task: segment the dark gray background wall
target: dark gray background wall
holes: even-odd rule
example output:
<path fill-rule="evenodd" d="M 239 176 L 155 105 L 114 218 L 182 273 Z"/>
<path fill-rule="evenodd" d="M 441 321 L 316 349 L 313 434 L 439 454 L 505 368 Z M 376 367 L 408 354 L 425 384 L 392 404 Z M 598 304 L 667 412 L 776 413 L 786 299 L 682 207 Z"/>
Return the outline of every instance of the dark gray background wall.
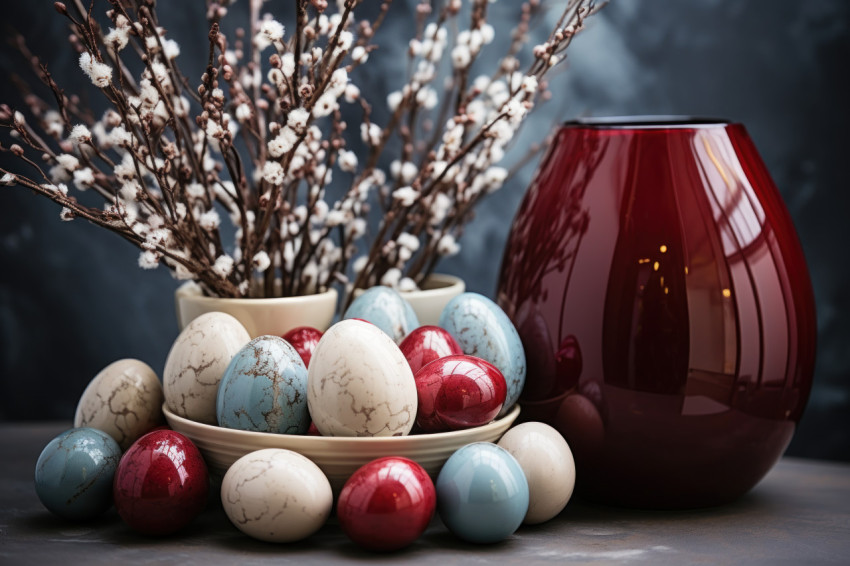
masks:
<path fill-rule="evenodd" d="M 686 114 L 728 118 L 745 123 L 782 193 L 795 222 L 806 254 L 817 300 L 819 344 L 815 384 L 806 412 L 788 454 L 850 461 L 850 241 L 848 163 L 850 120 L 850 3 L 843 0 L 613 0 L 571 47 L 569 70 L 556 82 L 556 101 L 539 111 L 530 130 L 539 132 L 560 121 L 577 115 Z M 60 223 L 57 208 L 19 188 L 0 187 L 0 419 L 71 419 L 79 394 L 99 369 L 118 358 L 136 356 L 160 371 L 177 330 L 173 315 L 173 281 L 166 271 L 143 272 L 136 267 L 137 251 L 119 239 L 83 222 Z M 463 241 L 463 253 L 443 263 L 439 270 L 464 276 L 470 289 L 492 296 L 508 227 L 534 166 L 526 168 L 512 184 L 486 201 Z M 74 57 L 65 46 L 66 28 L 48 0 L 4 4 L 4 20 L 32 39 L 32 50 L 49 60 L 55 77 L 72 92 L 83 83 Z M 206 47 L 201 2 L 161 2 L 162 20 L 183 47 L 179 62 L 192 78 L 199 75 Z M 398 45 L 407 35 L 405 24 L 387 26 L 381 66 L 387 73 L 368 82 L 383 91 L 400 64 L 394 60 Z M 12 50 L 4 46 L 0 51 L 0 65 L 4 76 L 24 68 Z M 493 4 L 494 17 L 508 23 L 518 1 Z M 395 0 L 396 23 L 408 16 L 413 0 Z M 1 81 L 0 101 L 18 101 L 10 81 Z M 288 2 L 269 2 L 269 9 L 288 14 Z M 246 9 L 247 2 L 240 0 L 231 10 Z"/>

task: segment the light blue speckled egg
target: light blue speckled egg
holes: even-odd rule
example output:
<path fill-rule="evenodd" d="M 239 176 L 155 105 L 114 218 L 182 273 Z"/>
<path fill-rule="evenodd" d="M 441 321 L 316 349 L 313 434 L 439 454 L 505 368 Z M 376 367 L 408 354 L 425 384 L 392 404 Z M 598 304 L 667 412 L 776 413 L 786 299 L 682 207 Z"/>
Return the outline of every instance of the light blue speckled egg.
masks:
<path fill-rule="evenodd" d="M 377 326 L 391 337 L 398 344 L 413 330 L 419 327 L 419 321 L 411 305 L 396 290 L 383 286 L 376 286 L 369 289 L 354 300 L 346 311 L 343 318 L 348 319 L 356 318 L 365 320 Z"/>
<path fill-rule="evenodd" d="M 35 472 L 35 489 L 40 500 L 48 510 L 62 518 L 73 520 L 86 520 L 94 518 L 106 511 L 112 504 L 113 478 L 121 457 L 121 449 L 111 436 L 99 430 L 85 427 L 71 429 L 55 437 L 43 450 L 38 459 Z"/>
<path fill-rule="evenodd" d="M 516 328 L 504 312 L 495 302 L 477 293 L 467 292 L 454 297 L 445 307 L 440 317 L 439 325 L 450 333 L 457 341 L 465 354 L 481 358 L 495 365 L 505 377 L 508 389 L 506 401 L 499 416 L 506 414 L 518 400 L 524 386 L 526 377 L 526 358 L 522 343 Z"/>
<path fill-rule="evenodd" d="M 484 442 L 477 442 L 462 447 L 449 458 L 439 473 L 436 484 L 438 511 L 441 519 L 451 532 L 466 541 L 477 543 L 495 543 L 503 540 L 515 532 L 525 517 L 529 503 L 529 487 L 521 466 L 511 454 L 499 446 Z"/>
<path fill-rule="evenodd" d="M 234 356 L 224 373 L 217 394 L 216 413 L 219 426 L 242 430 L 288 434 L 304 434 L 308 430 L 310 419 L 307 406 L 307 370 L 299 354 L 289 343 L 277 336 L 261 336 L 252 340 Z"/>

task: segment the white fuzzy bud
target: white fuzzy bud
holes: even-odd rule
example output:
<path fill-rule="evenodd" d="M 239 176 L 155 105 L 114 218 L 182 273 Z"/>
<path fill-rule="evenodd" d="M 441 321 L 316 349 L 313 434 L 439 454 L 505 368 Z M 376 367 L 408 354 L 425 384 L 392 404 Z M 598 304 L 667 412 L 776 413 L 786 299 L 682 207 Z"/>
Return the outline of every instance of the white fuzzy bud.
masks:
<path fill-rule="evenodd" d="M 138 263 L 139 267 L 146 270 L 153 269 L 157 268 L 159 264 L 159 257 L 157 253 L 151 250 L 142 251 L 138 259 Z"/>
<path fill-rule="evenodd" d="M 351 151 L 341 151 L 339 155 L 338 163 L 341 170 L 348 172 L 354 172 L 356 169 L 358 164 L 358 160 L 355 154 Z"/>
<path fill-rule="evenodd" d="M 217 274 L 221 276 L 222 278 L 226 278 L 232 272 L 234 264 L 234 260 L 231 256 L 224 254 L 217 258 L 213 266 L 213 271 Z"/>
<path fill-rule="evenodd" d="M 419 192 L 409 186 L 405 186 L 393 191 L 392 196 L 396 200 L 403 206 L 408 207 L 413 205 L 419 197 Z"/>
<path fill-rule="evenodd" d="M 88 52 L 83 52 L 79 58 L 79 65 L 95 86 L 102 88 L 109 86 L 112 78 L 112 68 L 107 64 L 99 62 Z"/>
<path fill-rule="evenodd" d="M 387 104 L 389 108 L 394 113 L 403 99 L 403 93 L 400 91 L 394 91 L 387 96 Z"/>
<path fill-rule="evenodd" d="M 397 268 L 389 268 L 383 276 L 380 281 L 381 285 L 389 286 L 394 288 L 397 287 L 398 283 L 401 278 L 402 274 L 401 270 Z"/>
<path fill-rule="evenodd" d="M 281 70 L 283 74 L 286 78 L 291 78 L 295 71 L 295 61 L 293 53 L 285 53 L 281 58 Z"/>
<path fill-rule="evenodd" d="M 271 266 L 271 261 L 266 251 L 260 251 L 252 257 L 252 262 L 255 269 L 260 272 L 264 272 Z"/>
<path fill-rule="evenodd" d="M 451 256 L 456 255 L 460 251 L 460 247 L 457 243 L 454 237 L 450 234 L 445 234 L 440 239 L 437 246 L 438 253 L 443 256 Z"/>
<path fill-rule="evenodd" d="M 264 165 L 262 174 L 263 180 L 272 185 L 279 185 L 283 183 L 284 179 L 284 171 L 280 163 L 273 161 L 267 161 Z"/>
<path fill-rule="evenodd" d="M 469 47 L 465 45 L 457 45 L 452 51 L 451 56 L 453 65 L 455 69 L 464 69 L 471 63 L 471 55 Z"/>
<path fill-rule="evenodd" d="M 84 143 L 90 143 L 92 138 L 91 132 L 85 125 L 81 124 L 76 124 L 72 129 L 69 138 L 72 142 L 78 145 Z"/>
<path fill-rule="evenodd" d="M 204 230 L 211 231 L 217 229 L 220 224 L 220 216 L 216 210 L 211 209 L 205 212 L 200 216 L 198 220 L 199 224 Z"/>

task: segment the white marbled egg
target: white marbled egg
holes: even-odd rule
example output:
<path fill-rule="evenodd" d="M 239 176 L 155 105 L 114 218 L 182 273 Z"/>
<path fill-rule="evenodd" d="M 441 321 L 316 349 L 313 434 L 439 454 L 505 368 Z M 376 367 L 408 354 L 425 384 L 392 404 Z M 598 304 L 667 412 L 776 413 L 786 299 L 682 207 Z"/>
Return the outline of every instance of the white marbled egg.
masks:
<path fill-rule="evenodd" d="M 234 355 L 251 340 L 246 328 L 235 318 L 222 312 L 210 312 L 197 317 L 179 334 L 168 355 L 163 374 L 164 395 L 169 410 L 182 417 L 207 424 L 216 424 L 216 401 L 218 386 L 224 372 Z"/>
<path fill-rule="evenodd" d="M 270 542 L 293 542 L 303 539 L 317 531 L 325 523 L 332 509 L 333 497 L 330 483 L 318 466 L 305 457 L 293 451 L 282 449 L 264 449 L 247 454 L 235 462 L 226 473 L 221 483 L 221 497 L 224 510 L 230 520 L 240 531 L 254 538 Z"/>
<path fill-rule="evenodd" d="M 89 427 L 108 433 L 124 451 L 136 440 L 151 429 L 164 423 L 164 417 L 162 412 L 163 390 L 158 377 L 154 370 L 142 361 L 134 359 L 123 359 L 112 363 L 100 371 L 90 382 L 84 391 L 77 405 L 74 421 L 74 428 Z"/>
<path fill-rule="evenodd" d="M 324 333 L 313 354 L 308 372 L 308 408 L 313 421 L 323 436 L 406 436 L 414 425 L 417 409 L 417 390 L 410 366 L 395 342 L 383 331 L 371 323 L 353 319 L 340 321 Z"/>
<path fill-rule="evenodd" d="M 558 431 L 546 424 L 538 422 L 526 422 L 511 429 L 499 440 L 498 445 L 507 450 L 519 463 L 527 479 L 529 488 L 529 507 L 523 522 L 527 524 L 538 524 L 552 519 L 562 511 L 572 496 L 576 478 L 576 470 L 573 455 L 567 443 Z"/>

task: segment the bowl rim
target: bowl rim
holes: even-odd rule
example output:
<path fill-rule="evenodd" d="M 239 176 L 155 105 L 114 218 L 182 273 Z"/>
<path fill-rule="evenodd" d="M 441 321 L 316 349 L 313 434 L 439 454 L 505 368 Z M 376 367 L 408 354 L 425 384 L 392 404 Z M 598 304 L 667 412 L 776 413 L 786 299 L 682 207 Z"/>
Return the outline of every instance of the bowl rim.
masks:
<path fill-rule="evenodd" d="M 425 448 L 433 444 L 441 444 L 447 441 L 460 440 L 467 436 L 474 437 L 500 428 L 506 424 L 508 429 L 515 422 L 520 412 L 520 407 L 517 403 L 508 413 L 484 425 L 453 431 L 389 437 L 332 437 L 268 433 L 226 428 L 194 421 L 177 415 L 169 410 L 167 403 L 163 403 L 162 409 L 168 423 L 177 422 L 183 428 L 191 430 L 190 434 L 205 433 L 205 441 L 212 440 L 211 435 L 215 435 L 215 442 L 222 444 L 226 443 L 248 445 L 257 445 L 252 440 L 267 440 L 278 439 L 290 449 L 297 451 L 301 449 L 340 448 L 354 444 L 362 448 L 378 445 L 385 449 L 395 446 L 406 447 L 413 441 Z"/>

